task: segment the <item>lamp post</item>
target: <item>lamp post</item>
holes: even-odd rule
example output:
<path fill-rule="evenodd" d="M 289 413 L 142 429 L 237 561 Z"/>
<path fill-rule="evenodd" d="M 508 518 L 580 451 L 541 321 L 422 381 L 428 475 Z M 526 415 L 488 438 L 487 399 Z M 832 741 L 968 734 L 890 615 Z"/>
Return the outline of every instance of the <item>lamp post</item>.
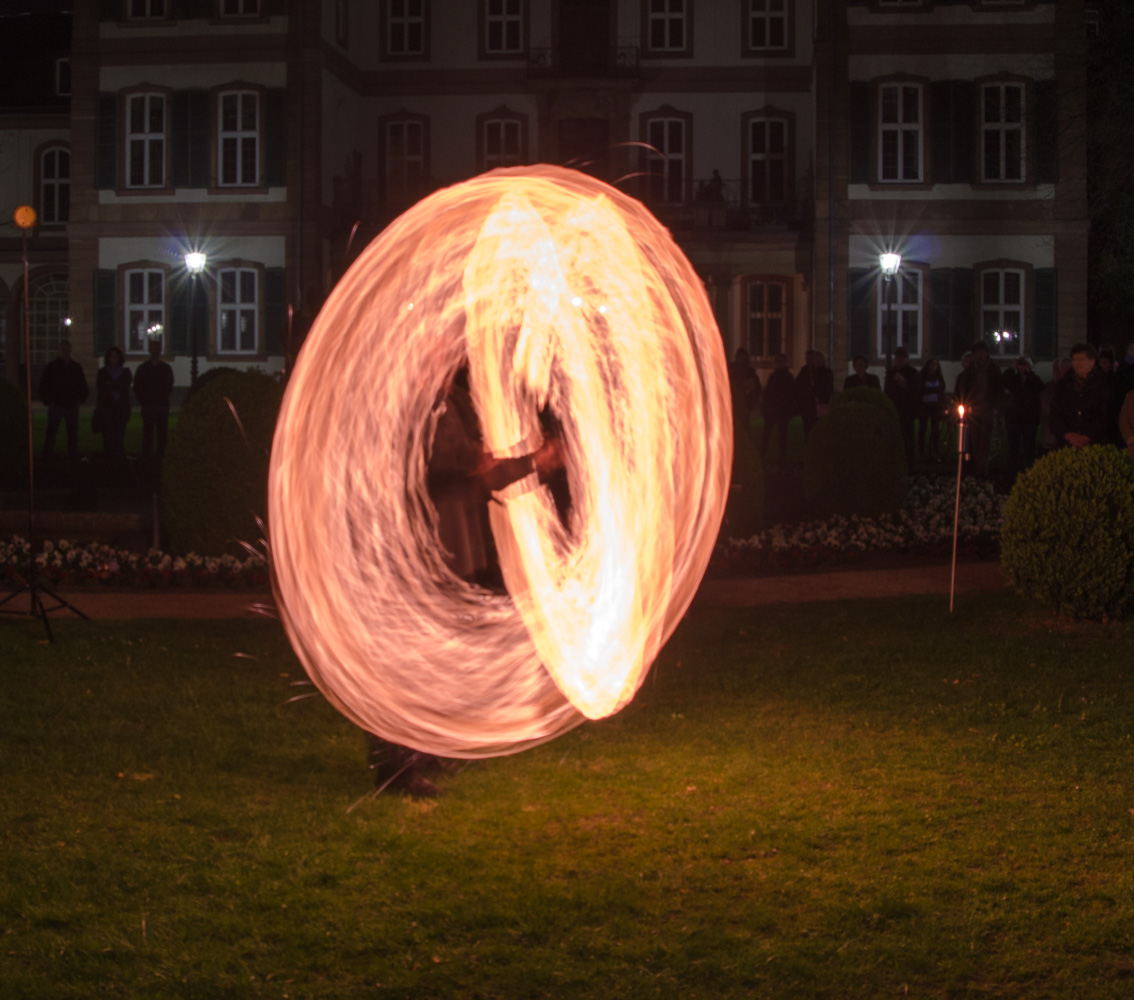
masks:
<path fill-rule="evenodd" d="M 195 303 L 198 278 L 205 268 L 207 263 L 207 255 L 199 251 L 190 251 L 184 254 L 184 262 L 192 281 L 190 299 L 189 321 L 191 344 L 191 384 L 195 384 L 198 376 L 198 339 L 195 318 Z"/>
<path fill-rule="evenodd" d="M 901 262 L 901 255 L 893 252 L 884 252 L 879 255 L 879 262 L 884 280 L 884 301 L 888 306 L 889 315 L 885 325 L 886 347 L 886 366 L 888 372 L 892 367 L 892 363 L 896 332 L 896 284 L 893 279 L 899 270 Z"/>

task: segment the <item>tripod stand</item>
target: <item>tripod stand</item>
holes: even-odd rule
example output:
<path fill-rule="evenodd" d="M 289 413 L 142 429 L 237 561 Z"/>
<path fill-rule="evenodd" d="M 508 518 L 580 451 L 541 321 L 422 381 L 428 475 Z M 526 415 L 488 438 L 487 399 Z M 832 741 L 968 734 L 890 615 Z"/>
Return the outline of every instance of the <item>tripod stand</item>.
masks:
<path fill-rule="evenodd" d="M 39 569 L 36 556 L 34 452 L 34 441 L 32 415 L 30 329 L 30 312 L 27 245 L 28 231 L 36 223 L 36 212 L 27 205 L 16 208 L 13 220 L 21 230 L 23 242 L 24 354 L 28 447 L 28 566 L 21 585 L 19 585 L 0 602 L 0 614 L 19 615 L 42 619 L 49 641 L 54 641 L 48 617 L 49 613 L 65 608 L 85 619 L 87 615 L 39 583 Z M 29 597 L 29 608 L 27 612 L 3 606 L 26 592 Z M 57 603 L 49 607 L 43 603 L 44 593 Z"/>

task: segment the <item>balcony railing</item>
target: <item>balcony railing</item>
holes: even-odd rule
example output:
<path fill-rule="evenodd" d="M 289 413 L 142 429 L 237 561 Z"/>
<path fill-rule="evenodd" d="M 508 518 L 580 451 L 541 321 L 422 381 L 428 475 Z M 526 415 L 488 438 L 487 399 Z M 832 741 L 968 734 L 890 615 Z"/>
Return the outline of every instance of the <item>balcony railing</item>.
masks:
<path fill-rule="evenodd" d="M 684 186 L 681 200 L 669 200 L 663 196 L 664 185 L 659 178 L 653 186 L 647 177 L 642 186 L 641 196 L 659 220 L 673 230 L 688 230 L 743 232 L 773 228 L 799 229 L 809 221 L 809 210 L 806 203 L 796 199 L 760 201 L 751 198 L 743 181 L 714 178 L 697 179 Z"/>
<path fill-rule="evenodd" d="M 534 78 L 575 77 L 583 76 L 602 77 L 637 77 L 639 73 L 639 46 L 619 43 L 610 47 L 605 54 L 601 50 L 588 50 L 585 58 L 566 56 L 559 47 L 540 47 L 528 48 L 528 76 Z"/>

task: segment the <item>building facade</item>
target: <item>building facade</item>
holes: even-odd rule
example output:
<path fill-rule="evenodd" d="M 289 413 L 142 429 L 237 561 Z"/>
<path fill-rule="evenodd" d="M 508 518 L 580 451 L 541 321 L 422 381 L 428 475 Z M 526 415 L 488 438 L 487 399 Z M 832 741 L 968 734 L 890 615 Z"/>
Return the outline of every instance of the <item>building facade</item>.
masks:
<path fill-rule="evenodd" d="M 783 352 L 796 367 L 813 347 L 842 372 L 857 353 L 879 367 L 899 343 L 918 361 L 934 356 L 951 372 L 972 340 L 985 338 L 996 355 L 1050 359 L 1084 336 L 1086 310 L 1085 35 L 1081 0 L 369 0 L 74 0 L 71 12 L 23 18 L 25 70 L 5 76 L 0 101 L 0 182 L 7 205 L 34 204 L 41 222 L 27 239 L 33 374 L 66 334 L 91 372 L 111 344 L 140 361 L 150 337 L 161 336 L 180 385 L 215 364 L 278 370 L 293 357 L 321 304 L 352 258 L 396 215 L 430 191 L 497 167 L 548 161 L 584 169 L 643 199 L 669 228 L 703 279 L 729 353 L 743 345 L 761 367 Z M 0 229 L 0 311 L 6 372 L 14 378 L 22 358 L 23 295 L 20 235 Z M 897 278 L 882 279 L 878 254 L 891 250 L 903 255 Z M 198 277 L 186 265 L 192 252 L 206 255 Z M 1 18 L 0 47 L 16 35 Z"/>

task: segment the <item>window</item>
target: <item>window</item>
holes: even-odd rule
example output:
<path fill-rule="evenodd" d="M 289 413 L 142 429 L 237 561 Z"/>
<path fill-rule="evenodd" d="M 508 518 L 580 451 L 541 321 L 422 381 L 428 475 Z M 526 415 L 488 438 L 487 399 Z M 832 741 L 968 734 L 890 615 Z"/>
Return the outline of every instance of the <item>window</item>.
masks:
<path fill-rule="evenodd" d="M 524 120 L 519 117 L 487 116 L 480 119 L 480 133 L 479 137 L 481 169 L 487 171 L 499 167 L 507 167 L 521 165 L 525 160 L 524 143 Z"/>
<path fill-rule="evenodd" d="M 750 53 L 787 50 L 788 45 L 788 23 L 787 0 L 749 0 L 748 9 L 746 45 Z"/>
<path fill-rule="evenodd" d="M 222 186 L 256 186 L 259 182 L 259 105 L 258 96 L 255 92 L 241 91 L 220 94 L 219 102 L 218 183 Z"/>
<path fill-rule="evenodd" d="M 688 0 L 648 0 L 646 20 L 646 49 L 652 53 L 685 53 L 689 50 L 688 39 Z"/>
<path fill-rule="evenodd" d="M 484 0 L 484 55 L 518 55 L 523 53 L 524 47 L 522 0 Z"/>
<path fill-rule="evenodd" d="M 789 299 L 787 282 L 781 279 L 760 279 L 750 279 L 746 284 L 747 350 L 754 360 L 772 361 L 778 353 L 787 353 L 785 338 L 788 327 L 787 312 Z"/>
<path fill-rule="evenodd" d="M 678 204 L 684 202 L 686 194 L 686 182 L 688 175 L 687 151 L 688 131 L 685 118 L 657 117 L 648 120 L 645 141 L 651 148 L 647 153 L 648 192 L 650 200 L 656 204 Z"/>
<path fill-rule="evenodd" d="M 260 0 L 221 0 L 220 12 L 222 17 L 253 17 L 260 15 Z"/>
<path fill-rule="evenodd" d="M 917 182 L 922 180 L 922 90 L 919 84 L 883 84 L 879 90 L 879 178 L 885 182 Z"/>
<path fill-rule="evenodd" d="M 787 148 L 788 122 L 782 118 L 755 118 L 750 120 L 748 128 L 749 170 L 748 198 L 751 202 L 758 205 L 783 203 L 787 197 Z"/>
<path fill-rule="evenodd" d="M 878 280 L 878 308 L 877 355 L 885 358 L 900 346 L 906 348 L 910 358 L 921 358 L 923 319 L 923 272 L 920 267 L 904 263 L 895 278 Z"/>
<path fill-rule="evenodd" d="M 164 19 L 167 14 L 167 0 L 130 0 L 128 9 L 129 19 Z"/>
<path fill-rule="evenodd" d="M 165 278 L 164 271 L 152 268 L 130 269 L 125 272 L 125 334 L 124 341 L 126 353 L 143 354 L 147 352 L 149 340 L 153 337 L 161 337 L 164 350 L 164 300 Z"/>
<path fill-rule="evenodd" d="M 384 122 L 385 174 L 385 188 L 388 208 L 401 209 L 416 201 L 423 192 L 426 173 L 426 122 L 422 119 L 399 118 Z"/>
<path fill-rule="evenodd" d="M 984 269 L 981 278 L 981 335 L 993 356 L 1013 357 L 1023 353 L 1025 273 L 1023 269 L 1007 268 Z"/>
<path fill-rule="evenodd" d="M 421 57 L 426 55 L 426 41 L 427 41 L 425 0 L 384 0 L 385 28 L 384 34 L 386 55 L 396 57 Z"/>
<path fill-rule="evenodd" d="M 45 225 L 60 224 L 69 221 L 70 175 L 70 152 L 64 147 L 51 147 L 42 153 L 40 159 L 40 222 Z"/>
<path fill-rule="evenodd" d="M 67 279 L 64 275 L 54 274 L 35 279 L 30 285 L 29 292 L 31 306 L 28 318 L 30 343 L 31 365 L 41 365 L 50 362 L 56 355 L 59 341 L 65 338 L 65 321 L 69 315 L 69 292 Z"/>
<path fill-rule="evenodd" d="M 258 272 L 251 268 L 224 268 L 217 271 L 218 291 L 218 353 L 255 353 L 257 348 L 258 296 Z"/>
<path fill-rule="evenodd" d="M 984 181 L 1023 181 L 1025 177 L 1024 156 L 1025 147 L 1024 116 L 1025 106 L 1024 85 L 1019 83 L 985 84 L 982 88 L 982 177 Z"/>
<path fill-rule="evenodd" d="M 127 187 L 163 187 L 165 183 L 165 97 L 160 94 L 135 94 L 127 97 L 126 182 Z"/>
<path fill-rule="evenodd" d="M 60 57 L 55 60 L 55 96 L 68 97 L 71 95 L 71 66 L 69 58 L 65 57 Z"/>

